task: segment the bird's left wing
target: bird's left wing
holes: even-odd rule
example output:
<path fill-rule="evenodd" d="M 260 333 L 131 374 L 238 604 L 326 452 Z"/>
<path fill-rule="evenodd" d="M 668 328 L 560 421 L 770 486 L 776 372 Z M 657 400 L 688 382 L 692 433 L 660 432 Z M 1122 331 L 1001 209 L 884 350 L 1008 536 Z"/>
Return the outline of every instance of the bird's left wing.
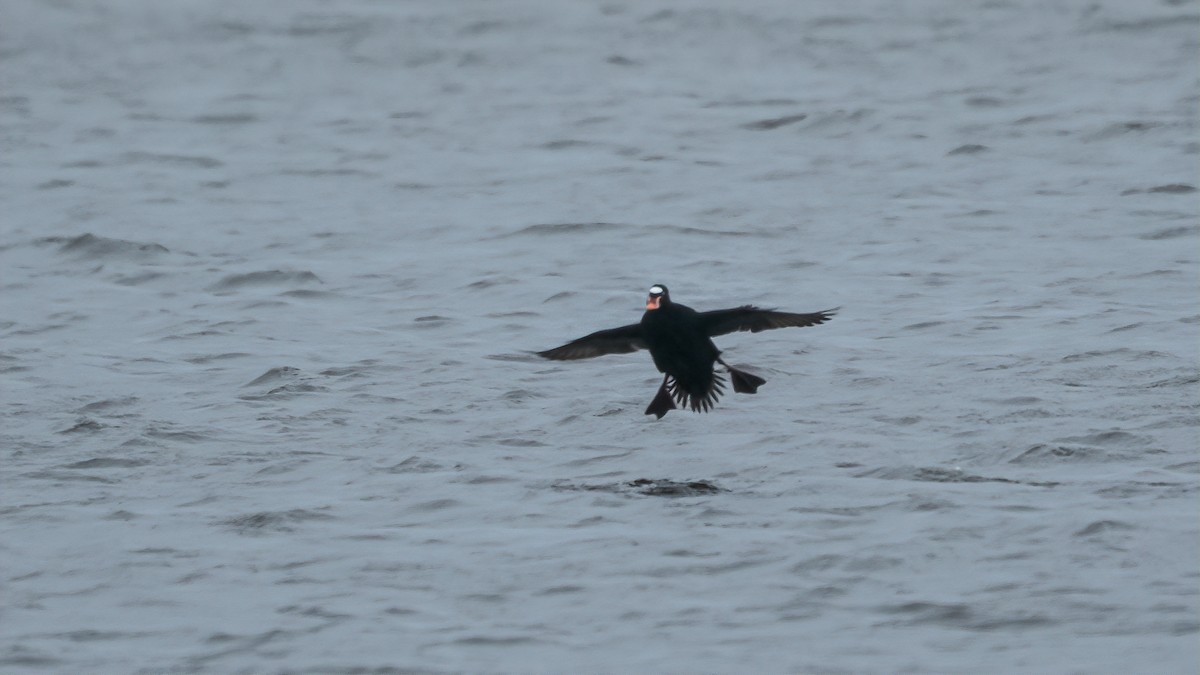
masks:
<path fill-rule="evenodd" d="M 750 331 L 756 333 L 764 330 L 788 327 L 805 327 L 821 324 L 831 319 L 837 313 L 837 308 L 813 313 L 792 313 L 763 309 L 748 304 L 737 308 L 699 312 L 699 318 L 708 336 L 713 337 L 739 331 Z"/>
<path fill-rule="evenodd" d="M 571 360 L 591 358 L 609 354 L 617 354 L 630 353 L 647 347 L 641 336 L 640 324 L 631 324 L 621 327 L 597 331 L 556 348 L 538 352 L 538 355 L 548 359 L 559 360 Z"/>

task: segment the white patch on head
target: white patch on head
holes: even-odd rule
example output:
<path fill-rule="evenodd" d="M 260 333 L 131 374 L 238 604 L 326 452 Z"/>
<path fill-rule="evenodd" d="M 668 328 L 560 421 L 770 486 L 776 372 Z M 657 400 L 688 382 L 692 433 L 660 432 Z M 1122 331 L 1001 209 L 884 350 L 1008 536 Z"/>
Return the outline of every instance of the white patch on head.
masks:
<path fill-rule="evenodd" d="M 655 285 L 650 288 L 648 292 L 652 295 L 660 295 L 664 293 L 665 289 L 661 286 Z"/>

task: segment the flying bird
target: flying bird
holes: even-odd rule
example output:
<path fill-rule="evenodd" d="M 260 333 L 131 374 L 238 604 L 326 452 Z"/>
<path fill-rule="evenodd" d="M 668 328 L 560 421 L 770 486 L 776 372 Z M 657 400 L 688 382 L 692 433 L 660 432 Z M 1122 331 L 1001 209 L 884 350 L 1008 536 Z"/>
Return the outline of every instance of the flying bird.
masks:
<path fill-rule="evenodd" d="M 658 371 L 664 373 L 663 383 L 644 413 L 661 419 L 667 412 L 680 406 L 699 412 L 711 409 L 724 390 L 725 382 L 722 375 L 713 370 L 717 362 L 728 371 L 735 393 L 754 394 L 766 381 L 762 378 L 730 366 L 720 358 L 721 352 L 712 341 L 712 337 L 740 331 L 760 332 L 764 330 L 788 327 L 805 327 L 821 324 L 833 318 L 837 308 L 811 313 L 788 313 L 746 305 L 734 308 L 700 312 L 672 301 L 667 288 L 660 283 L 650 287 L 644 315 L 639 323 L 597 331 L 558 347 L 536 353 L 545 358 L 555 360 L 575 360 L 648 349 Z"/>

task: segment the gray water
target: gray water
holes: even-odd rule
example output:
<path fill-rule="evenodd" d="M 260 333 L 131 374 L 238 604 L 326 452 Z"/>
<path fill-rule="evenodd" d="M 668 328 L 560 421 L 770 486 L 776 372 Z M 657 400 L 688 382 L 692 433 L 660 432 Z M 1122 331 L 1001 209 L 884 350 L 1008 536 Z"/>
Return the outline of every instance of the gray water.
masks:
<path fill-rule="evenodd" d="M 0 28 L 0 397 L 0 671 L 7 673 L 375 673 L 1196 672 L 1200 665 L 1198 445 L 1198 4 L 1193 1 L 771 2 L 276 2 L 5 0 Z M 559 364 L 530 355 L 594 330 L 635 322 L 652 282 L 699 310 L 753 303 L 801 312 L 843 306 L 829 325 L 719 337 L 726 358 L 768 379 L 757 396 L 726 395 L 711 414 L 642 415 L 660 380 L 646 353 Z"/>

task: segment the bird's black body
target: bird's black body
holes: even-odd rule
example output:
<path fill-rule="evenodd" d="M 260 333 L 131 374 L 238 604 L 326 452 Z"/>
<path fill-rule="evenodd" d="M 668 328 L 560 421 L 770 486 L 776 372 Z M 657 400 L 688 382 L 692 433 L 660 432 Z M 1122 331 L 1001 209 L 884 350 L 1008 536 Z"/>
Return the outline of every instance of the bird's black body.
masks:
<path fill-rule="evenodd" d="M 599 331 L 556 348 L 537 353 L 546 358 L 560 360 L 580 359 L 615 353 L 628 353 L 644 348 L 649 350 L 655 365 L 664 375 L 663 384 L 645 412 L 660 418 L 678 404 L 696 411 L 709 411 L 724 390 L 724 378 L 713 369 L 718 362 L 729 371 L 735 393 L 754 393 L 765 382 L 762 378 L 731 367 L 719 358 L 721 353 L 711 337 L 737 331 L 759 332 L 771 328 L 818 325 L 830 319 L 836 310 L 805 314 L 786 313 L 749 306 L 698 313 L 689 307 L 671 301 L 666 286 L 656 285 L 651 288 L 646 311 L 640 323 Z"/>
<path fill-rule="evenodd" d="M 723 381 L 713 368 L 721 352 L 708 336 L 697 312 L 687 306 L 671 303 L 661 303 L 657 309 L 646 311 L 640 323 L 642 337 L 658 370 L 670 377 L 673 384 L 663 383 L 669 387 L 673 398 L 683 405 L 690 405 L 694 410 L 707 409 L 715 402 L 723 386 Z"/>

